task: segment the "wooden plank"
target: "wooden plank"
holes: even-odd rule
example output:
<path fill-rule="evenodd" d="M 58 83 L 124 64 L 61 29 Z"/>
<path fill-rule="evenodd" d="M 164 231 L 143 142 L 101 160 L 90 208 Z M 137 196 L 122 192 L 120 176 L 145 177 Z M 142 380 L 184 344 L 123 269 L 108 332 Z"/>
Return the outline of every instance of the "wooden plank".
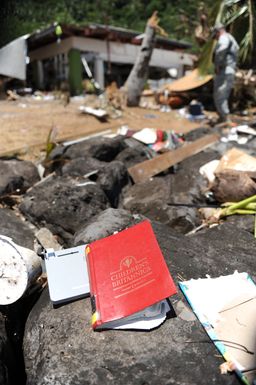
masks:
<path fill-rule="evenodd" d="M 153 176 L 158 174 L 163 171 L 187 158 L 200 152 L 214 143 L 219 139 L 219 135 L 212 134 L 211 135 L 207 135 L 191 143 L 185 145 L 175 150 L 170 151 L 154 158 L 140 163 L 128 169 L 130 175 L 135 183 L 142 182 Z"/>

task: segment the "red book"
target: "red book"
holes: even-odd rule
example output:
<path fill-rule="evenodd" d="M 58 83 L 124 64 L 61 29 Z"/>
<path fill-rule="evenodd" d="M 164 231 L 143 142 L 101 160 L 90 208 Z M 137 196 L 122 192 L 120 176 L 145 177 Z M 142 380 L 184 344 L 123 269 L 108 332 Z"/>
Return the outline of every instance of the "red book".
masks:
<path fill-rule="evenodd" d="M 93 329 L 101 328 L 104 324 L 127 317 L 148 307 L 176 293 L 176 288 L 165 261 L 149 221 L 145 221 L 111 236 L 96 241 L 87 246 L 87 262 L 89 274 L 91 296 L 93 309 L 92 323 Z"/>

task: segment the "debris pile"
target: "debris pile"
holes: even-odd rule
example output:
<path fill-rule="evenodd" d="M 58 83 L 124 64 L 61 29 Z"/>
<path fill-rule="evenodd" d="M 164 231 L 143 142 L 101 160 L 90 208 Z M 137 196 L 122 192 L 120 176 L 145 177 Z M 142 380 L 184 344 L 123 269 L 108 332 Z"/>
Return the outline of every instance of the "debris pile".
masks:
<path fill-rule="evenodd" d="M 196 279 L 232 275 L 236 269 L 240 273 L 247 272 L 253 280 L 256 276 L 254 258 L 254 223 L 256 187 L 255 178 L 254 136 L 251 130 L 247 135 L 252 137 L 244 144 L 220 140 L 231 133 L 216 126 L 210 129 L 204 121 L 200 129 L 181 135 L 172 130 L 147 127 L 135 130 L 124 126 L 119 128 L 116 135 L 80 138 L 76 141 L 59 143 L 49 149 L 47 156 L 40 164 L 16 159 L 1 158 L 0 189 L 1 212 L 0 227 L 1 239 L 11 238 L 10 244 L 36 251 L 38 260 L 43 256 L 48 262 L 42 262 L 43 275 L 35 276 L 19 299 L 7 306 L 2 303 L 0 323 L 7 319 L 6 328 L 1 329 L 1 348 L 10 355 L 0 355 L 0 377 L 4 385 L 12 381 L 13 362 L 18 362 L 21 384 L 70 383 L 83 383 L 85 377 L 88 383 L 131 383 L 135 381 L 154 384 L 164 383 L 180 381 L 185 384 L 201 383 L 202 376 L 207 378 L 209 383 L 228 384 L 231 378 L 222 374 L 218 368 L 223 362 L 223 358 L 217 357 L 214 345 L 207 337 L 197 318 L 180 290 L 160 296 L 156 307 L 147 306 L 137 315 L 139 299 L 132 296 L 136 315 L 136 322 L 152 321 L 154 326 L 150 331 L 114 330 L 92 332 L 90 319 L 92 310 L 88 287 L 85 298 L 70 302 L 65 301 L 54 308 L 50 298 L 48 285 L 59 282 L 61 287 L 69 287 L 69 277 L 76 281 L 75 260 L 79 259 L 79 274 L 85 268 L 88 243 L 101 263 L 109 266 L 112 280 L 119 288 L 118 279 L 125 285 L 122 290 L 134 290 L 144 268 L 149 277 L 151 273 L 145 254 L 152 234 L 131 238 L 124 262 L 126 270 L 111 265 L 113 253 L 124 249 L 125 243 L 108 242 L 128 229 L 135 229 L 138 224 L 149 222 L 176 287 Z M 248 369 L 246 364 L 233 366 L 233 354 L 228 363 L 238 377 L 232 377 L 232 383 L 239 383 L 239 375 Z M 189 112 L 202 114 L 201 106 L 194 101 Z M 63 271 L 64 282 L 60 273 L 64 265 L 64 257 L 71 261 L 70 269 Z M 2 258 L 0 284 L 7 277 L 6 268 Z M 142 241 L 141 259 L 133 254 Z M 221 213 L 216 221 L 211 221 L 214 209 Z M 233 349 L 241 341 L 232 335 Z M 54 262 L 54 276 L 49 269 L 49 264 Z M 131 330 L 135 318 L 127 320 Z M 111 354 L 107 356 L 103 345 L 107 345 Z M 150 299 L 150 292 L 145 285 L 146 296 Z M 245 348 L 252 352 L 253 348 L 249 343 Z M 208 209 L 208 219 L 201 219 Z M 132 281 L 136 274 L 136 280 L 129 286 L 128 278 Z M 71 262 L 72 253 L 78 253 Z M 57 294 L 63 297 L 65 293 L 61 291 Z M 170 300 L 164 301 L 169 294 Z"/>

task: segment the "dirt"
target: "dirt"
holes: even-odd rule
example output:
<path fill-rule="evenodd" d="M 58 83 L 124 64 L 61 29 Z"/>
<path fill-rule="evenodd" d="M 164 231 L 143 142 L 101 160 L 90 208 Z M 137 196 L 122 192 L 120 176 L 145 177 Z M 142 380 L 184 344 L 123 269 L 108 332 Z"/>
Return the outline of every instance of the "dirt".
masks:
<path fill-rule="evenodd" d="M 56 134 L 56 141 L 68 140 L 81 137 L 104 132 L 115 133 L 121 126 L 126 125 L 131 129 L 135 130 L 139 130 L 146 127 L 150 127 L 160 129 L 167 131 L 173 130 L 178 133 L 186 133 L 198 127 L 200 124 L 189 121 L 179 116 L 178 112 L 174 110 L 168 113 L 146 108 L 127 108 L 122 111 L 122 116 L 115 118 L 110 116 L 107 122 L 101 122 L 93 116 L 80 113 L 79 106 L 85 103 L 80 100 L 73 100 L 65 107 L 60 100 L 53 100 L 49 101 L 41 100 L 36 100 L 31 97 L 22 97 L 18 100 L 14 101 L 0 101 L 0 119 L 1 133 L 0 156 L 12 155 L 18 152 L 23 159 L 30 159 L 40 156 L 40 150 L 44 149 L 49 131 L 54 127 Z"/>

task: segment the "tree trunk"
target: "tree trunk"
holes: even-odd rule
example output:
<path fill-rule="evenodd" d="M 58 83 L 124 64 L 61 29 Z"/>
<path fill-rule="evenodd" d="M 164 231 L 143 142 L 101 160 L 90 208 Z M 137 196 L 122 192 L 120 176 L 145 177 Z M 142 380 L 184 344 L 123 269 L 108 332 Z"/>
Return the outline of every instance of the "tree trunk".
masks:
<path fill-rule="evenodd" d="M 141 92 L 142 92 L 146 81 L 148 77 L 149 69 L 149 64 L 154 46 L 156 28 L 151 24 L 153 23 L 148 22 L 144 33 L 144 37 L 142 43 L 137 59 L 132 69 L 126 82 L 127 98 L 127 106 L 138 106 L 139 104 Z"/>

